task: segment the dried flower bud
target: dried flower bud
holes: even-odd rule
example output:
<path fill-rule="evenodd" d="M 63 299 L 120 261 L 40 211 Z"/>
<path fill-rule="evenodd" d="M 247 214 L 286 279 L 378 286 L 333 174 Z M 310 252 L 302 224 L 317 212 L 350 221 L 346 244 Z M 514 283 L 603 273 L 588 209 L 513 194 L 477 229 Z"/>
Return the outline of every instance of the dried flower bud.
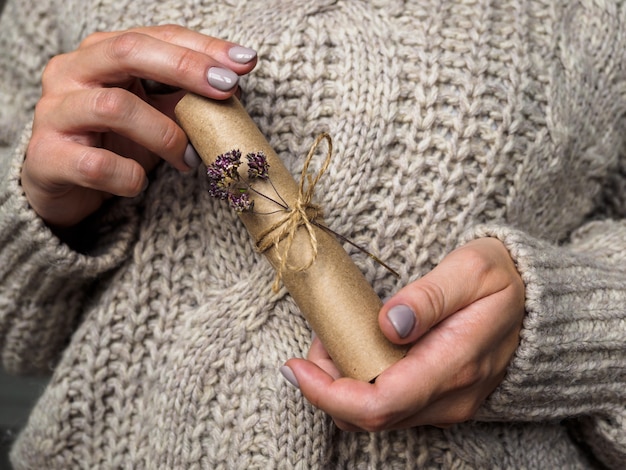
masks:
<path fill-rule="evenodd" d="M 223 176 L 225 180 L 238 180 L 239 178 L 238 168 L 241 163 L 241 152 L 238 150 L 233 150 L 226 153 L 222 154 L 218 156 L 213 164 L 216 170 L 220 171 Z"/>
<path fill-rule="evenodd" d="M 266 155 L 261 151 L 256 153 L 248 153 L 246 157 L 248 161 L 248 178 L 251 179 L 259 178 L 262 179 L 267 179 L 269 176 L 268 172 L 269 170 L 269 164 L 267 161 Z"/>
<path fill-rule="evenodd" d="M 246 211 L 251 210 L 253 206 L 253 202 L 251 201 L 247 192 L 230 192 L 228 196 L 229 204 L 232 209 L 239 213 Z"/>

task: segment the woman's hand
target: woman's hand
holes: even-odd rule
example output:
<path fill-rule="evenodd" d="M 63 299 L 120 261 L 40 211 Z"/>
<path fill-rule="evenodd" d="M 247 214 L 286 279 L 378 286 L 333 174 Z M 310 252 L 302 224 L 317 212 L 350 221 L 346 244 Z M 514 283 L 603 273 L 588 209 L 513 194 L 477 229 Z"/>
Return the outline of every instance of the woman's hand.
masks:
<path fill-rule="evenodd" d="M 61 227 L 72 226 L 99 208 L 104 200 L 114 195 L 131 197 L 139 194 L 147 184 L 147 174 L 162 158 L 181 171 L 188 171 L 194 164 L 194 154 L 187 152 L 188 141 L 183 131 L 174 121 L 173 109 L 184 91 L 163 94 L 151 86 L 143 87 L 141 83 L 170 85 L 170 90 L 187 90 L 216 99 L 225 99 L 237 91 L 238 76 L 250 72 L 256 64 L 256 54 L 253 50 L 175 26 L 156 26 L 120 32 L 96 33 L 86 38 L 76 51 L 52 58 L 44 71 L 42 78 L 42 96 L 36 108 L 32 134 L 21 176 L 23 188 L 32 207 L 50 225 Z"/>
<path fill-rule="evenodd" d="M 403 288 L 385 304 L 380 313 L 379 324 L 385 335 L 394 343 L 403 344 L 414 343 L 405 357 L 385 371 L 371 384 L 347 378 L 342 378 L 318 339 L 314 340 L 307 360 L 291 358 L 281 370 L 286 377 L 297 386 L 311 403 L 329 413 L 341 429 L 375 431 L 426 425 L 446 426 L 471 419 L 481 404 L 503 379 L 507 367 L 517 347 L 524 313 L 525 289 L 522 281 L 506 248 L 498 239 L 486 238 L 473 241 L 451 253 L 432 272 Z"/>

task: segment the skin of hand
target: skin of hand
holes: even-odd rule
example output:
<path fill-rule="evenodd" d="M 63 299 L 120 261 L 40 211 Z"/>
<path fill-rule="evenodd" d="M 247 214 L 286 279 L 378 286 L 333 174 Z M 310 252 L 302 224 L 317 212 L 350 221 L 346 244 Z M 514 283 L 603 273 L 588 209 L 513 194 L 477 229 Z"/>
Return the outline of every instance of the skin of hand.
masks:
<path fill-rule="evenodd" d="M 307 359 L 290 359 L 281 370 L 312 404 L 328 413 L 340 429 L 348 431 L 376 431 L 406 428 L 423 425 L 444 427 L 470 420 L 487 397 L 501 381 L 519 343 L 519 335 L 525 312 L 525 287 L 505 246 L 496 238 L 482 238 L 470 242 L 452 252 L 432 272 L 400 289 L 381 309 L 379 319 L 380 328 L 388 339 L 397 344 L 412 344 L 406 356 L 381 374 L 373 384 L 342 377 L 318 339 L 314 339 Z M 395 316 L 392 312 L 399 312 L 401 338 L 389 318 Z"/>
<path fill-rule="evenodd" d="M 94 33 L 86 38 L 75 51 L 53 57 L 42 73 L 42 94 L 35 110 L 32 133 L 21 175 L 22 186 L 31 206 L 50 226 L 71 227 L 99 208 L 111 196 L 134 197 L 141 193 L 148 183 L 147 174 L 162 158 L 182 172 L 192 169 L 183 157 L 188 148 L 188 138 L 174 120 L 174 106 L 187 90 L 215 99 L 225 99 L 238 91 L 238 77 L 251 71 L 258 61 L 254 50 L 208 36 L 178 26 L 169 25 L 140 28 L 125 31 Z M 168 94 L 149 93 L 142 86 L 142 79 L 171 86 L 181 91 Z"/>

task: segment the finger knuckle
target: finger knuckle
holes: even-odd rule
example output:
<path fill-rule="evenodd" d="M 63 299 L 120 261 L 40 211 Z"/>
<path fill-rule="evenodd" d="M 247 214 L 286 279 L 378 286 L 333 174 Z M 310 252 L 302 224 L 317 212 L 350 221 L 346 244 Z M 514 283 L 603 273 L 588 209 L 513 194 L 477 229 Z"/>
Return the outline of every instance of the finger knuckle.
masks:
<path fill-rule="evenodd" d="M 67 68 L 65 64 L 66 62 L 67 55 L 61 54 L 52 57 L 47 63 L 42 71 L 41 80 L 44 92 L 48 87 L 51 83 L 56 83 L 61 72 Z"/>
<path fill-rule="evenodd" d="M 41 137 L 38 132 L 33 131 L 33 133 L 26 150 L 26 159 L 30 165 L 38 166 L 42 160 L 42 156 L 46 154 L 46 144 L 48 143 L 47 139 Z"/>
<path fill-rule="evenodd" d="M 420 285 L 422 294 L 423 294 L 427 308 L 431 311 L 433 316 L 432 320 L 433 324 L 437 322 L 438 318 L 445 310 L 445 296 L 442 287 L 438 284 L 424 279 Z"/>
<path fill-rule="evenodd" d="M 197 66 L 198 61 L 196 52 L 190 49 L 185 49 L 174 58 L 174 68 L 181 76 L 185 76 L 193 73 Z"/>
<path fill-rule="evenodd" d="M 361 421 L 357 425 L 368 432 L 379 432 L 388 429 L 395 421 L 397 413 L 387 407 L 383 406 L 377 401 L 374 401 L 367 405 L 364 410 Z"/>
<path fill-rule="evenodd" d="M 473 273 L 476 278 L 480 280 L 485 279 L 492 271 L 496 265 L 493 258 L 494 257 L 486 256 L 482 250 L 471 246 L 465 247 L 464 259 L 464 263 L 467 268 L 468 272 Z"/>
<path fill-rule="evenodd" d="M 122 195 L 135 196 L 139 194 L 143 189 L 145 178 L 145 173 L 141 166 L 137 164 L 132 166 L 127 173 L 126 178 L 126 191 L 121 192 L 126 193 Z"/>
<path fill-rule="evenodd" d="M 165 41 L 170 41 L 181 34 L 185 28 L 179 25 L 175 24 L 163 24 L 165 25 L 160 25 L 156 27 L 155 31 L 159 34 L 160 38 Z"/>
<path fill-rule="evenodd" d="M 201 48 L 202 52 L 208 55 L 212 55 L 216 49 L 222 48 L 225 44 L 223 40 L 215 37 L 210 36 L 205 38 L 202 49 Z"/>
<path fill-rule="evenodd" d="M 97 184 L 108 177 L 111 172 L 111 162 L 101 154 L 97 149 L 89 147 L 84 150 L 77 160 L 76 169 L 83 182 L 89 186 Z"/>
<path fill-rule="evenodd" d="M 41 98 L 36 104 L 34 113 L 35 123 L 35 128 L 38 128 L 37 124 L 41 121 L 40 120 L 47 116 L 56 110 L 58 105 L 57 100 L 52 99 L 47 95 Z M 33 133 L 34 132 L 39 129 L 33 129 Z"/>
<path fill-rule="evenodd" d="M 162 147 L 166 153 L 173 153 L 181 149 L 182 144 L 185 142 L 184 134 L 177 124 L 171 121 L 165 125 L 165 127 L 161 136 Z"/>
<path fill-rule="evenodd" d="M 29 144 L 29 148 L 35 149 L 38 154 L 47 154 L 46 147 L 50 145 L 51 139 L 55 138 L 59 130 L 63 131 L 55 123 L 59 108 L 63 100 L 61 97 L 50 95 L 44 96 L 36 103 L 34 113 L 32 132 L 31 138 Z"/>
<path fill-rule="evenodd" d="M 461 367 L 457 372 L 455 376 L 455 389 L 471 389 L 482 383 L 491 376 L 491 368 L 488 363 L 481 361 L 469 361 Z"/>
<path fill-rule="evenodd" d="M 369 432 L 379 432 L 388 429 L 392 422 L 391 416 L 383 413 L 377 413 L 364 417 L 362 422 L 359 423 L 360 427 Z"/>
<path fill-rule="evenodd" d="M 79 48 L 84 48 L 101 41 L 105 35 L 105 33 L 101 32 L 93 32 L 85 37 L 79 44 Z"/>
<path fill-rule="evenodd" d="M 128 104 L 128 100 L 126 100 L 123 92 L 121 89 L 111 88 L 101 88 L 93 92 L 90 108 L 92 113 L 96 116 L 102 119 L 108 120 L 121 117 L 127 112 Z"/>
<path fill-rule="evenodd" d="M 143 39 L 144 35 L 140 33 L 132 31 L 126 31 L 112 38 L 109 44 L 108 53 L 115 61 L 128 61 L 134 57 L 134 56 L 140 48 L 141 42 Z"/>
<path fill-rule="evenodd" d="M 397 413 L 384 396 L 375 395 L 363 400 L 359 407 L 358 418 L 349 424 L 368 432 L 377 432 L 387 430 L 396 421 Z"/>

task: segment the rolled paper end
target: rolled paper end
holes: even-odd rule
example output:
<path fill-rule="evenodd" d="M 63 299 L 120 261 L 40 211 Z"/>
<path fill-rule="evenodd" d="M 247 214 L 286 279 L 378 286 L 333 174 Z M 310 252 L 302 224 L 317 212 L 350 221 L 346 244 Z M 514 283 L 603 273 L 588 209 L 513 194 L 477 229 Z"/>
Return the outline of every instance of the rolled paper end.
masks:
<path fill-rule="evenodd" d="M 378 325 L 378 315 L 382 302 L 337 239 L 317 226 L 307 227 L 301 226 L 296 230 L 291 243 L 287 247 L 287 263 L 282 263 L 281 250 L 285 248 L 284 240 L 265 250 L 264 254 L 275 269 L 282 269 L 282 282 L 344 376 L 370 382 L 386 369 L 405 355 L 407 347 L 395 345 L 385 338 Z M 177 119 L 205 164 L 211 165 L 219 155 L 237 149 L 243 154 L 262 151 L 267 157 L 272 187 L 290 207 L 294 207 L 299 196 L 297 183 L 238 100 L 234 97 L 223 101 L 216 101 L 189 93 L 179 102 L 175 111 Z M 272 203 L 257 195 L 254 201 L 254 212 L 241 212 L 241 218 L 255 243 L 281 218 L 280 210 L 256 210 Z M 316 251 L 311 249 L 311 235 L 307 230 L 314 230 Z M 304 270 L 288 268 L 291 266 L 307 266 Z"/>

